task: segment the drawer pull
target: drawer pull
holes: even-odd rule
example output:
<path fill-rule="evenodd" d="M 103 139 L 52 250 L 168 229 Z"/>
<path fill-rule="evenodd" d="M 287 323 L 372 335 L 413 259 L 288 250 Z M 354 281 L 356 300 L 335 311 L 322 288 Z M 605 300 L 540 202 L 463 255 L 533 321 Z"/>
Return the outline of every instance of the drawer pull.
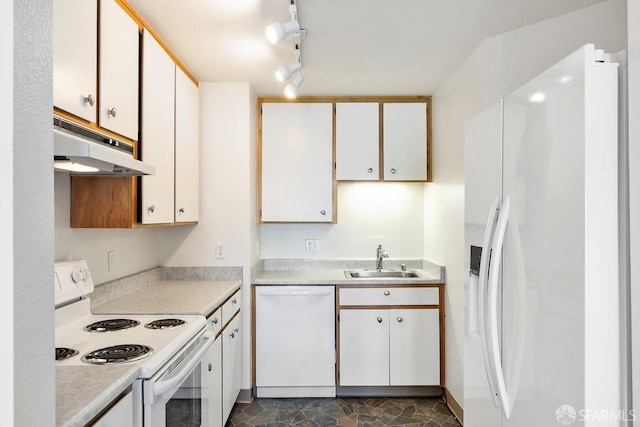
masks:
<path fill-rule="evenodd" d="M 382 323 L 383 319 L 381 317 L 377 317 L 377 319 L 378 323 Z"/>
<path fill-rule="evenodd" d="M 212 318 L 212 323 L 214 324 L 218 324 L 218 319 L 216 316 L 213 320 Z"/>
<path fill-rule="evenodd" d="M 208 370 L 209 372 L 212 371 L 212 365 L 210 362 L 208 365 Z"/>
<path fill-rule="evenodd" d="M 233 304 L 237 304 L 237 300 L 235 297 L 232 301 Z"/>
<path fill-rule="evenodd" d="M 398 317 L 397 320 L 399 323 L 403 322 L 403 318 L 402 317 Z"/>
<path fill-rule="evenodd" d="M 384 292 L 385 297 L 386 296 L 389 296 L 390 294 L 390 290 L 389 292 L 388 290 Z"/>

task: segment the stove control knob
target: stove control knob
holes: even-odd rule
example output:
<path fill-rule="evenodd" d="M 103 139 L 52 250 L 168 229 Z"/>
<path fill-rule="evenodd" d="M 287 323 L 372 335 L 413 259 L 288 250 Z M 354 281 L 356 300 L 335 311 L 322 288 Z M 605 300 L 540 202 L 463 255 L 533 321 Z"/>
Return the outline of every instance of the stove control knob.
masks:
<path fill-rule="evenodd" d="M 71 278 L 74 283 L 77 283 L 83 280 L 83 278 L 82 274 L 80 270 L 73 270 L 71 274 Z"/>
<path fill-rule="evenodd" d="M 89 280 L 90 276 L 90 273 L 88 269 L 85 269 L 81 271 L 82 276 L 82 280 L 86 281 Z"/>

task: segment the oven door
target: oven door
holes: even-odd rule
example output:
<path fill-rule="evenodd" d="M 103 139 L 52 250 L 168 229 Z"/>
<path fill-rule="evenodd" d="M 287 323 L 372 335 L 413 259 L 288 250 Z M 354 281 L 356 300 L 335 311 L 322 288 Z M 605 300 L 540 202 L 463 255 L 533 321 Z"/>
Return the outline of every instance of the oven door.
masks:
<path fill-rule="evenodd" d="M 204 362 L 207 353 L 214 341 L 212 332 L 206 331 L 188 344 L 177 354 L 157 373 L 151 378 L 143 381 L 142 385 L 143 397 L 143 427 L 183 426 L 188 427 L 198 427 L 207 425 L 207 421 L 202 419 L 206 411 L 208 391 L 207 376 L 202 374 Z"/>

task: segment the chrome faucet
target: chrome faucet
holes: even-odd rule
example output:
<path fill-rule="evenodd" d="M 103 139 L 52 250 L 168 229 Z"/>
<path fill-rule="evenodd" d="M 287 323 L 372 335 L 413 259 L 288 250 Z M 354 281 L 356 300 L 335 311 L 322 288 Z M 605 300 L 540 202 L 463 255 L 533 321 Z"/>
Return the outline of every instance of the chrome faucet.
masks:
<path fill-rule="evenodd" d="M 379 245 L 377 249 L 377 253 L 376 266 L 377 271 L 381 271 L 382 270 L 382 266 L 383 258 L 388 258 L 389 256 L 387 252 L 382 249 L 382 245 Z"/>

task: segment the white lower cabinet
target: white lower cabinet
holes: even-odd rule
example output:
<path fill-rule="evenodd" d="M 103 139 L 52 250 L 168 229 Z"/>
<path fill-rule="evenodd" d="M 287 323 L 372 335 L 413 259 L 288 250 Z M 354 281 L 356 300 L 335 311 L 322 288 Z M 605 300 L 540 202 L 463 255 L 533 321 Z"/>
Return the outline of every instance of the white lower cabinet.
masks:
<path fill-rule="evenodd" d="M 90 425 L 93 427 L 134 427 L 133 416 L 133 397 L 131 391 L 124 396 L 101 417 L 96 422 Z"/>
<path fill-rule="evenodd" d="M 220 335 L 214 342 L 206 356 L 206 362 L 202 374 L 207 380 L 202 382 L 208 385 L 207 394 L 205 397 L 205 406 L 203 409 L 203 420 L 208 420 L 208 424 L 203 421 L 203 426 L 216 427 L 223 427 L 222 412 L 222 339 Z"/>
<path fill-rule="evenodd" d="M 224 329 L 221 336 L 223 338 L 222 345 L 222 424 L 225 424 L 232 410 L 241 389 L 241 338 L 240 334 L 241 324 L 241 316 L 239 312 Z"/>
<path fill-rule="evenodd" d="M 339 289 L 339 315 L 338 319 L 339 349 L 339 386 L 441 386 L 441 373 L 442 341 L 440 323 L 440 312 L 442 308 L 439 295 L 442 291 L 441 286 L 419 285 L 404 287 L 400 286 L 380 287 L 344 287 Z"/>
<path fill-rule="evenodd" d="M 439 310 L 435 309 L 346 309 L 340 310 L 340 375 L 339 380 L 341 386 L 411 386 L 440 385 L 440 355 Z"/>

